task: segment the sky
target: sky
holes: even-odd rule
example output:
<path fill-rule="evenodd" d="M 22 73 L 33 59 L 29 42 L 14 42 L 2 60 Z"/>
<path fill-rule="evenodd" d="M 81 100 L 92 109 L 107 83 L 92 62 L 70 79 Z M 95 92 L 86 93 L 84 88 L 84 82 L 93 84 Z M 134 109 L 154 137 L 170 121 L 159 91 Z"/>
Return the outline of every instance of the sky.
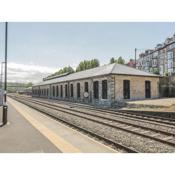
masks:
<path fill-rule="evenodd" d="M 41 81 L 42 78 L 65 66 L 69 65 L 75 68 L 79 62 L 85 59 L 91 59 L 95 58 L 99 59 L 101 65 L 108 63 L 111 57 L 117 57 L 122 56 L 126 61 L 134 57 L 134 49 L 137 48 L 140 52 L 145 50 L 154 48 L 158 43 L 162 43 L 167 37 L 172 36 L 175 32 L 175 23 L 162 22 L 156 23 L 154 22 L 150 23 L 146 22 L 142 23 L 127 22 L 123 23 L 119 22 L 108 23 L 110 22 L 102 23 L 98 22 L 88 23 L 78 22 L 80 23 L 72 22 L 52 22 L 54 23 L 48 22 L 43 23 L 37 22 L 34 23 L 30 22 L 10 22 L 8 25 L 8 81 L 19 82 L 36 82 Z M 5 25 L 4 23 L 0 23 L 0 60 L 4 61 L 4 37 Z"/>

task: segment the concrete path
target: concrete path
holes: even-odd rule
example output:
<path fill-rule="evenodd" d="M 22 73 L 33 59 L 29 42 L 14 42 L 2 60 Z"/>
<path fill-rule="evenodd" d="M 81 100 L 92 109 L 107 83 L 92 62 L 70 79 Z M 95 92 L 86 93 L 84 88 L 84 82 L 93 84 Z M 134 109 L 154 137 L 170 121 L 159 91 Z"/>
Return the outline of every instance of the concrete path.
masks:
<path fill-rule="evenodd" d="M 62 152 L 57 148 L 46 138 L 25 119 L 11 104 L 12 103 L 8 103 L 8 124 L 2 127 L 0 127 L 0 153 L 45 153 L 43 152 L 51 153 Z M 0 121 L 2 118 L 2 109 L 0 112 Z"/>
<path fill-rule="evenodd" d="M 84 135 L 77 131 L 66 126 L 51 118 L 12 99 L 8 98 L 9 110 L 9 118 L 10 124 L 4 127 L 5 128 L 0 128 L 0 152 L 54 152 L 75 153 L 112 153 L 116 152 L 116 151 Z"/>

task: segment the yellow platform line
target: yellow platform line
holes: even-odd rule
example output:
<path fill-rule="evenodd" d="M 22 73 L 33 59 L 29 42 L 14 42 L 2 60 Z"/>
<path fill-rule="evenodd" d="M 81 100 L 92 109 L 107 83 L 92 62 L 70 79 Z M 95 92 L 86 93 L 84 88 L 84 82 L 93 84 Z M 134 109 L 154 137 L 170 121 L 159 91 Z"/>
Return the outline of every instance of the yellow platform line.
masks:
<path fill-rule="evenodd" d="M 14 100 L 10 99 L 8 99 L 8 100 L 13 107 L 29 122 L 42 134 L 56 146 L 61 152 L 68 153 L 80 153 L 81 151 L 65 140 L 61 137 L 56 134 L 48 128 L 41 123 L 39 122 L 26 111 L 24 110 L 16 104 Z"/>

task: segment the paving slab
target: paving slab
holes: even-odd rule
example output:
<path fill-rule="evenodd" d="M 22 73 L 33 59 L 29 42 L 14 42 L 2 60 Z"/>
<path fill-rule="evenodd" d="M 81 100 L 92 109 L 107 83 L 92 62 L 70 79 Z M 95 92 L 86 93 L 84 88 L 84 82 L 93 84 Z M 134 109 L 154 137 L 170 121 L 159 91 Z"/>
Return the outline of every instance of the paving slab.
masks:
<path fill-rule="evenodd" d="M 18 111 L 18 113 L 21 113 L 21 116 L 37 130 L 44 136 L 60 151 L 66 153 L 116 153 L 116 151 L 109 147 L 101 143 L 100 143 L 93 139 L 59 122 L 58 121 L 51 118 L 46 115 L 31 108 L 14 100 L 8 97 L 8 101 L 10 105 Z"/>
<path fill-rule="evenodd" d="M 10 104 L 12 103 L 8 103 L 8 124 L 2 127 L 0 127 L 0 153 L 55 153 L 62 152 L 56 147 L 45 137 L 35 128 Z M 0 120 L 2 120 L 2 108 L 0 111 Z"/>

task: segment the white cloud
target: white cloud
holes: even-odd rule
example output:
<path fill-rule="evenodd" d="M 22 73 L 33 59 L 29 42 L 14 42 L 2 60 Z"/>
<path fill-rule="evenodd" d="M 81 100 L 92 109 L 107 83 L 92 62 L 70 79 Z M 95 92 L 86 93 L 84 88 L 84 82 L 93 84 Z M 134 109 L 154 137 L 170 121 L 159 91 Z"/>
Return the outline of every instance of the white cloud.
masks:
<path fill-rule="evenodd" d="M 9 61 L 7 70 L 8 74 L 7 77 L 9 82 L 26 82 L 24 83 L 31 82 L 36 83 L 42 81 L 42 78 L 45 77 L 50 74 L 54 73 L 59 68 L 52 68 L 44 66 L 41 66 L 33 64 L 21 64 L 10 62 Z"/>

